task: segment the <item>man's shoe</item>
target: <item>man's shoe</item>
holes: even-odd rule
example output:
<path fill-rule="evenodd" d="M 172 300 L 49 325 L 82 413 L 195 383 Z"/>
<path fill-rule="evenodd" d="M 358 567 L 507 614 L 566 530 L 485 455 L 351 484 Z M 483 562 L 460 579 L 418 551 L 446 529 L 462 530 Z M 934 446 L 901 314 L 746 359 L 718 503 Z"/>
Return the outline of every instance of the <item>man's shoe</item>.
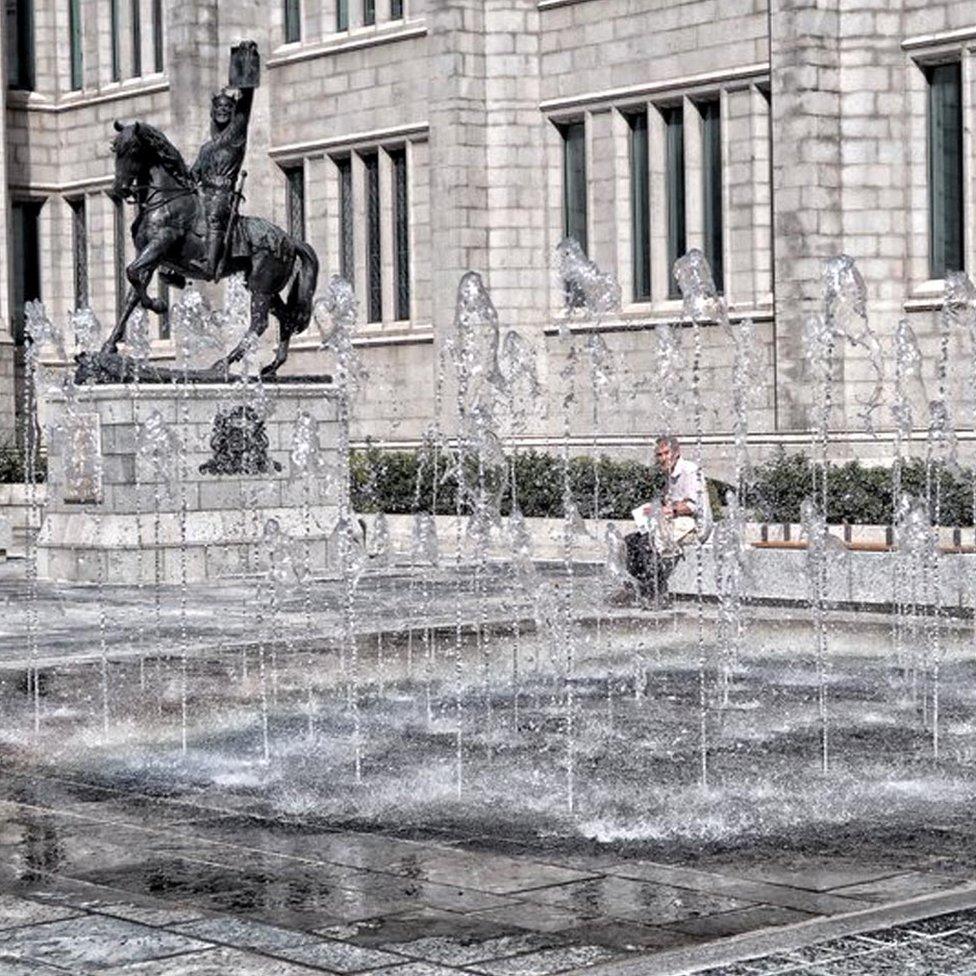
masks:
<path fill-rule="evenodd" d="M 637 603 L 637 595 L 636 588 L 631 584 L 625 583 L 611 594 L 607 599 L 607 603 L 611 606 L 616 607 L 634 607 Z"/>
<path fill-rule="evenodd" d="M 673 597 L 668 592 L 656 594 L 642 594 L 640 600 L 641 609 L 651 611 L 664 611 L 672 609 L 673 605 Z"/>

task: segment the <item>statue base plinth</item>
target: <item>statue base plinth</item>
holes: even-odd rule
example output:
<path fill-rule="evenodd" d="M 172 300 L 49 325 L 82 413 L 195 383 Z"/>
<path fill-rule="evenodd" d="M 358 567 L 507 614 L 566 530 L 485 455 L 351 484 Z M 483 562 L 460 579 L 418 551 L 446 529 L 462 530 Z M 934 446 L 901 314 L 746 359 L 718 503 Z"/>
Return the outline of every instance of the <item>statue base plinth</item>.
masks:
<path fill-rule="evenodd" d="M 72 403 L 58 392 L 44 402 L 44 419 L 52 434 L 49 439 L 47 501 L 37 543 L 38 576 L 54 581 L 119 584 L 200 582 L 265 572 L 273 559 L 298 555 L 303 570 L 307 542 L 309 570 L 316 575 L 333 573 L 335 565 L 333 534 L 338 513 L 336 484 L 327 485 L 321 472 L 308 477 L 290 470 L 290 448 L 300 413 L 313 419 L 326 471 L 337 471 L 337 401 L 334 387 L 328 383 L 292 382 L 265 387 L 268 410 L 247 413 L 240 388 L 228 384 L 146 385 L 103 385 L 80 389 Z M 156 460 L 138 452 L 140 432 L 149 417 L 163 422 L 169 449 Z M 268 533 L 271 519 L 277 522 L 280 534 Z"/>

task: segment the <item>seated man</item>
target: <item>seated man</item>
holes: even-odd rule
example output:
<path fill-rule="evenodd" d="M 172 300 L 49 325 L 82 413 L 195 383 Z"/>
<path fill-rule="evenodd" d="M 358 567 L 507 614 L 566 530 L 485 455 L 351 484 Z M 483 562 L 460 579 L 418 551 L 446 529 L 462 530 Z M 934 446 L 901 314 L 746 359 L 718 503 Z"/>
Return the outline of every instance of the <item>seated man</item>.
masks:
<path fill-rule="evenodd" d="M 678 439 L 673 436 L 660 436 L 656 442 L 656 460 L 666 477 L 660 505 L 649 504 L 634 512 L 645 522 L 645 528 L 625 536 L 627 571 L 633 577 L 641 602 L 661 606 L 668 604 L 667 586 L 669 577 L 682 557 L 685 548 L 699 540 L 705 541 L 711 533 L 712 521 L 707 485 L 698 465 L 682 457 Z M 622 592 L 614 595 L 614 603 L 629 602 L 633 595 Z"/>

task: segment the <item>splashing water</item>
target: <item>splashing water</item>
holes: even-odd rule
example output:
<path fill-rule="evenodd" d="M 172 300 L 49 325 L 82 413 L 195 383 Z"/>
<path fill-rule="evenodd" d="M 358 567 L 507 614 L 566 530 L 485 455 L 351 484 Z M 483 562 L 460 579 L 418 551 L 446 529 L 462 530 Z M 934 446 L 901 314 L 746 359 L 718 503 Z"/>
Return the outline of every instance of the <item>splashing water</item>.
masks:
<path fill-rule="evenodd" d="M 701 473 L 703 469 L 703 411 L 701 391 L 701 363 L 703 352 L 701 326 L 722 312 L 710 268 L 701 251 L 693 249 L 675 262 L 674 276 L 682 292 L 684 313 L 693 322 L 692 401 L 695 435 L 696 462 Z M 700 786 L 704 791 L 708 786 L 708 733 L 707 662 L 704 633 L 703 560 L 701 533 L 697 533 L 696 560 L 696 600 L 698 625 Z M 706 503 L 704 479 L 700 476 L 698 496 L 696 500 L 697 511 L 704 512 Z"/>
<path fill-rule="evenodd" d="M 83 352 L 90 353 L 96 352 L 103 342 L 104 337 L 101 323 L 90 307 L 85 306 L 77 309 L 69 316 L 69 330 L 74 339 L 75 347 Z"/>
<path fill-rule="evenodd" d="M 338 516 L 333 534 L 344 588 L 343 614 L 342 669 L 346 684 L 346 699 L 353 718 L 352 740 L 353 764 L 356 783 L 362 779 L 362 735 L 360 705 L 360 683 L 355 598 L 356 589 L 366 564 L 366 556 L 360 539 L 359 526 L 352 513 L 350 495 L 350 403 L 365 375 L 353 342 L 358 306 L 352 286 L 337 274 L 331 278 L 323 298 L 318 300 L 313 309 L 313 318 L 322 338 L 322 346 L 334 354 L 337 367 L 336 383 L 338 392 L 338 459 L 339 475 Z"/>
<path fill-rule="evenodd" d="M 823 282 L 826 325 L 839 340 L 846 340 L 848 345 L 864 352 L 874 377 L 874 385 L 868 397 L 855 397 L 860 409 L 857 415 L 865 432 L 876 438 L 875 417 L 883 404 L 884 388 L 884 364 L 882 346 L 879 338 L 869 325 L 867 309 L 867 290 L 863 279 L 852 258 L 847 255 L 840 255 L 826 261 Z"/>

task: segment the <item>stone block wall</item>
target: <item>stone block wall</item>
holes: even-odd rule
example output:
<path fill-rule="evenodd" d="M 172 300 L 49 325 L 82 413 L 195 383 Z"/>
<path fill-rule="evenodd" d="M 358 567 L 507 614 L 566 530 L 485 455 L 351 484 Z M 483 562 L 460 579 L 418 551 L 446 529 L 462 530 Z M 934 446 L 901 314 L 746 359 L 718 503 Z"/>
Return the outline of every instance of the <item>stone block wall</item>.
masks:
<path fill-rule="evenodd" d="M 908 317 L 924 353 L 928 392 L 918 392 L 920 424 L 939 353 L 939 282 L 928 281 L 924 65 L 933 59 L 959 56 L 967 85 L 967 160 L 971 158 L 976 77 L 969 49 L 976 34 L 972 5 L 961 0 L 406 0 L 403 19 L 391 21 L 387 5 L 378 4 L 376 25 L 364 25 L 361 2 L 350 0 L 350 30 L 337 31 L 335 0 L 310 0 L 302 5 L 302 41 L 284 43 L 282 4 L 173 0 L 166 5 L 166 71 L 153 73 L 152 25 L 149 0 L 143 0 L 142 77 L 136 78 L 129 43 L 121 43 L 121 82 L 111 81 L 107 5 L 84 0 L 85 84 L 82 92 L 69 92 L 67 4 L 38 0 L 36 22 L 37 92 L 7 95 L 4 139 L 8 194 L 41 199 L 43 295 L 54 315 L 64 317 L 73 301 L 69 214 L 65 200 L 85 194 L 89 214 L 91 299 L 97 315 L 110 322 L 116 309 L 112 212 L 104 195 L 113 168 L 108 146 L 113 118 L 144 118 L 162 127 L 191 159 L 208 132 L 209 94 L 224 83 L 228 47 L 246 35 L 258 41 L 266 67 L 253 112 L 247 168 L 247 210 L 285 222 L 285 166 L 304 166 L 306 235 L 321 256 L 322 284 L 339 269 L 338 159 L 354 159 L 357 291 L 365 293 L 365 205 L 362 153 L 379 151 L 382 202 L 383 321 L 368 324 L 361 312 L 360 352 L 371 377 L 357 404 L 355 437 L 414 443 L 433 420 L 439 365 L 452 329 L 459 276 L 471 268 L 484 275 L 504 329 L 515 329 L 536 347 L 548 404 L 525 437 L 547 439 L 559 433 L 558 380 L 567 348 L 553 333 L 562 291 L 551 277 L 551 251 L 562 235 L 561 122 L 584 121 L 587 151 L 589 254 L 622 282 L 624 306 L 605 326 L 625 394 L 622 402 L 600 406 L 596 441 L 607 451 L 646 443 L 663 424 L 657 331 L 681 317 L 681 304 L 669 297 L 662 108 L 681 105 L 685 113 L 687 245 L 703 243 L 700 101 L 720 99 L 723 142 L 723 221 L 726 292 L 734 317 L 756 319 L 761 375 L 755 383 L 749 426 L 765 444 L 795 444 L 808 424 L 810 395 L 802 338 L 804 318 L 821 310 L 822 260 L 847 251 L 856 259 L 868 287 L 870 320 L 888 349 L 898 318 Z M 646 110 L 650 145 L 651 300 L 633 302 L 628 112 Z M 732 345 L 720 329 L 705 328 L 702 366 L 703 425 L 717 463 L 729 452 Z M 407 148 L 409 176 L 411 318 L 399 322 L 393 314 L 392 184 L 387 150 Z M 837 361 L 834 423 L 859 445 L 858 406 L 875 381 L 862 350 L 845 348 Z M 950 385 L 958 424 L 972 417 L 969 337 L 952 336 Z M 313 329 L 296 340 L 291 372 L 333 369 Z M 9 357 L 0 340 L 0 430 L 10 412 Z M 582 393 L 573 422 L 580 437 L 592 437 L 592 408 Z M 686 390 L 676 424 L 692 434 Z M 976 192 L 967 192 L 966 228 L 976 223 Z M 451 383 L 445 376 L 443 424 L 450 428 Z M 155 356 L 172 356 L 172 344 L 156 342 Z M 968 267 L 976 267 L 976 244 L 969 235 Z"/>

